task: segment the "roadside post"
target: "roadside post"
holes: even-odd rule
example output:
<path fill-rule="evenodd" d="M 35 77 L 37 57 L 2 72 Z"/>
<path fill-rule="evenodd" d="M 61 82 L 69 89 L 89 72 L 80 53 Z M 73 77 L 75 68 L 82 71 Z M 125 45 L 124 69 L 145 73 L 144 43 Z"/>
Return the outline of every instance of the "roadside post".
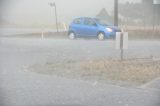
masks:
<path fill-rule="evenodd" d="M 128 32 L 116 32 L 116 49 L 120 50 L 121 51 L 120 56 L 122 61 L 124 58 L 124 50 L 128 49 Z"/>
<path fill-rule="evenodd" d="M 44 32 L 42 30 L 41 35 L 41 39 L 45 38 L 44 37 Z"/>
<path fill-rule="evenodd" d="M 41 30 L 41 39 L 45 39 L 44 38 L 45 27 L 44 24 Z"/>
<path fill-rule="evenodd" d="M 158 12 L 158 7 L 160 6 L 160 0 L 153 0 L 153 14 L 152 15 L 153 15 L 153 23 L 152 24 L 153 24 L 153 35 L 155 31 L 155 26 L 156 26 L 157 18 L 156 14 L 160 13 Z M 158 12 L 158 13 L 157 12 Z"/>
<path fill-rule="evenodd" d="M 56 24 L 56 28 L 57 32 L 59 32 L 58 23 L 57 12 L 56 3 L 55 2 L 52 2 L 48 4 L 52 7 L 55 7 L 55 14 Z"/>
<path fill-rule="evenodd" d="M 67 28 L 65 22 L 63 22 L 64 31 L 67 31 Z"/>
<path fill-rule="evenodd" d="M 121 60 L 123 60 L 123 40 L 124 36 L 123 33 L 120 33 L 120 44 L 121 56 Z"/>

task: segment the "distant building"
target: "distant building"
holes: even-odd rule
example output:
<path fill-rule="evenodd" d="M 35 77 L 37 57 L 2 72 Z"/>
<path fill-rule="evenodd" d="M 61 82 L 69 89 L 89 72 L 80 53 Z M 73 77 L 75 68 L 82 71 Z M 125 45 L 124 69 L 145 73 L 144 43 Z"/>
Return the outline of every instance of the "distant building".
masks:
<path fill-rule="evenodd" d="M 100 12 L 96 15 L 96 18 L 100 19 L 104 21 L 109 24 L 113 24 L 113 19 L 112 18 L 108 13 L 105 8 L 102 8 Z"/>

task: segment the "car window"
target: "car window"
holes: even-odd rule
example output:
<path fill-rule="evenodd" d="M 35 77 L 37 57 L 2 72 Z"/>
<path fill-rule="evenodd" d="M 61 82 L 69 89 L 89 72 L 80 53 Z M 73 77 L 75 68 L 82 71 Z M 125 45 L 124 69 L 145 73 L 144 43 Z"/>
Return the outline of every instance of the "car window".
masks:
<path fill-rule="evenodd" d="M 94 20 L 90 19 L 85 19 L 84 21 L 84 25 L 95 26 L 96 24 Z"/>
<path fill-rule="evenodd" d="M 81 19 L 75 19 L 73 23 L 76 24 L 81 24 Z"/>

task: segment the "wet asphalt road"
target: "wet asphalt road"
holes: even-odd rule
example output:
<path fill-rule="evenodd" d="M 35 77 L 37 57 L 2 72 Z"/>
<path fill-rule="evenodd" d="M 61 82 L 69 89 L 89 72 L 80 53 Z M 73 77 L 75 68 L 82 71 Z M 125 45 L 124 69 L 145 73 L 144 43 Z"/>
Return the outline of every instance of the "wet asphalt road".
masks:
<path fill-rule="evenodd" d="M 48 61 L 62 61 L 70 59 L 73 60 L 87 59 L 98 58 L 112 58 L 119 59 L 119 50 L 115 50 L 115 45 L 114 41 L 108 41 L 86 40 L 81 39 L 73 41 L 62 39 L 47 39 L 43 40 L 39 39 L 19 39 L 1 38 L 0 41 L 0 76 L 0 106 L 160 106 L 160 91 L 145 88 L 125 88 L 117 86 L 99 83 L 82 81 L 83 80 L 69 79 L 61 78 L 54 76 L 45 75 L 33 73 L 27 70 L 26 71 L 26 67 L 32 64 L 38 63 L 42 63 Z M 160 41 L 131 41 L 129 44 L 129 49 L 125 51 L 125 58 L 146 58 L 150 57 L 159 58 L 160 56 Z"/>

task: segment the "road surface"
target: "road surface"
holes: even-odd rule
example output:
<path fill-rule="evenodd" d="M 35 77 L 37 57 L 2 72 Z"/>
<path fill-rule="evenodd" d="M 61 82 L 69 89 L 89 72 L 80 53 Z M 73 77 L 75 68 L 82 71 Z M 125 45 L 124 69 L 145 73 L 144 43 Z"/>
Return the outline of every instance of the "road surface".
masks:
<path fill-rule="evenodd" d="M 160 106 L 160 91 L 151 89 L 143 88 L 130 88 L 122 87 L 101 83 L 97 83 L 86 81 L 74 79 L 69 79 L 46 75 L 33 73 L 26 70 L 27 66 L 37 63 L 42 63 L 48 61 L 63 61 L 68 59 L 77 60 L 81 59 L 98 58 L 119 58 L 119 50 L 115 50 L 115 45 L 114 41 L 110 41 L 84 40 L 82 39 L 73 41 L 64 39 L 31 39 L 5 38 L 1 38 L 0 41 L 0 76 L 0 106 Z M 143 58 L 151 56 L 156 58 L 160 57 L 160 41 L 131 41 L 129 44 L 130 49 L 125 52 L 125 58 Z"/>

